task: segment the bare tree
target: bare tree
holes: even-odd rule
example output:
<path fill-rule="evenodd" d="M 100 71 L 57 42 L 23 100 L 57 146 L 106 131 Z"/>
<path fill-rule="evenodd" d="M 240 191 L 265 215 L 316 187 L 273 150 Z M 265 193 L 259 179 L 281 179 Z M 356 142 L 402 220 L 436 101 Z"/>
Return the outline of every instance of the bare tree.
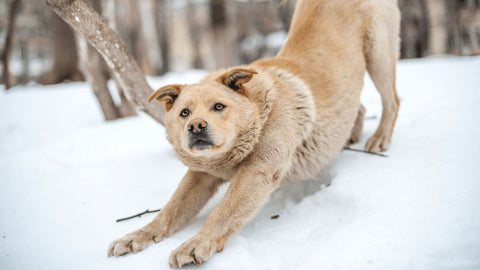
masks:
<path fill-rule="evenodd" d="M 169 57 L 170 55 L 169 32 L 169 23 L 168 0 L 153 0 L 154 2 L 153 9 L 152 7 L 153 12 L 157 13 L 157 16 L 154 16 L 155 20 L 156 31 L 158 34 L 158 40 L 160 49 L 162 65 L 159 74 L 162 75 L 166 73 L 170 70 L 170 61 Z"/>
<path fill-rule="evenodd" d="M 28 45 L 26 41 L 20 41 L 19 44 L 21 58 L 22 66 L 22 73 L 20 77 L 19 82 L 21 84 L 27 83 L 30 76 L 30 59 L 28 49 Z"/>
<path fill-rule="evenodd" d="M 193 61 L 192 66 L 196 69 L 200 69 L 204 68 L 200 47 L 201 43 L 201 25 L 196 15 L 194 3 L 190 0 L 189 0 L 187 8 L 187 17 L 189 32 L 191 39 L 191 43 L 193 47 Z"/>
<path fill-rule="evenodd" d="M 15 30 L 15 21 L 19 11 L 20 10 L 21 0 L 13 0 L 9 6 L 9 18 L 7 31 L 5 43 L 3 51 L 1 57 L 3 64 L 3 81 L 7 90 L 13 85 L 13 79 L 9 69 L 9 62 L 13 45 L 13 41 Z"/>
<path fill-rule="evenodd" d="M 448 52 L 450 53 L 462 55 L 473 55 L 480 54 L 480 46 L 479 42 L 480 28 L 480 4 L 478 0 L 455 0 L 450 1 L 446 1 L 447 15 L 449 22 L 447 26 L 448 36 Z"/>
<path fill-rule="evenodd" d="M 227 19 L 226 0 L 210 0 L 210 11 L 211 23 L 213 34 L 213 47 L 215 52 L 216 68 L 226 67 L 232 64 L 231 53 L 229 50 L 229 41 Z"/>
<path fill-rule="evenodd" d="M 39 83 L 46 84 L 53 84 L 60 83 L 66 80 L 78 81 L 84 79 L 78 69 L 78 58 L 74 36 L 72 29 L 59 17 L 53 14 L 51 21 L 51 26 L 53 38 L 54 52 L 54 62 L 51 70 L 42 76 Z"/>
<path fill-rule="evenodd" d="M 107 85 L 109 77 L 107 69 L 100 55 L 87 42 L 78 32 L 75 36 L 76 43 L 79 59 L 79 67 L 85 78 L 90 84 L 104 115 L 106 121 L 113 120 L 121 117 L 114 102 Z M 101 12 L 101 8 L 100 1 L 84 0 L 87 4 L 92 6 L 97 12 Z"/>
<path fill-rule="evenodd" d="M 156 103 L 146 103 L 147 99 L 153 91 L 146 82 L 145 78 L 130 52 L 122 41 L 118 36 L 95 11 L 80 0 L 72 0 L 68 1 L 58 0 L 47 0 L 48 6 L 89 42 L 102 56 L 107 64 L 119 86 L 125 91 L 127 98 L 135 104 L 137 110 L 143 111 L 163 125 L 165 113 L 164 107 L 160 104 Z"/>
<path fill-rule="evenodd" d="M 104 115 L 106 121 L 114 120 L 120 117 L 119 113 L 116 107 L 107 85 L 108 79 L 108 72 L 103 68 L 104 64 L 100 56 L 86 41 L 81 35 L 76 35 L 76 42 L 78 50 L 79 60 L 79 67 L 86 79 L 90 84 Z"/>
<path fill-rule="evenodd" d="M 123 117 L 136 116 L 137 114 L 133 105 L 126 97 L 124 91 L 119 84 L 117 80 L 114 80 L 120 99 L 120 104 L 116 105 L 119 117 Z M 116 13 L 115 15 L 116 4 L 116 0 L 105 0 L 101 3 L 105 6 L 101 8 L 103 16 L 107 19 L 108 24 L 113 31 L 117 32 Z M 108 68 L 102 58 L 102 67 L 109 75 L 109 79 L 114 77 L 112 73 Z M 99 57 L 100 55 L 96 51 L 95 52 Z M 93 51 L 94 49 L 90 47 L 90 50 Z M 100 11 L 100 6 L 97 11 L 98 12 Z M 78 33 L 76 36 L 79 37 Z"/>
<path fill-rule="evenodd" d="M 269 57 L 274 56 L 282 46 L 269 42 L 269 35 L 278 31 L 288 31 L 289 26 L 293 11 L 290 1 L 281 6 L 277 1 L 258 1 L 250 0 L 247 2 L 237 2 L 237 39 L 236 43 L 241 44 L 239 51 L 241 63 L 249 63 L 261 57 Z"/>
<path fill-rule="evenodd" d="M 399 0 L 399 7 L 401 11 L 402 18 L 401 23 L 401 58 L 413 58 L 425 56 L 428 48 L 429 32 L 429 19 L 425 0 Z"/>
<path fill-rule="evenodd" d="M 430 22 L 428 48 L 428 54 L 439 54 L 446 53 L 447 37 L 447 25 L 446 10 L 445 1 L 431 0 L 426 0 L 428 15 Z"/>
<path fill-rule="evenodd" d="M 144 26 L 142 23 L 142 17 L 145 15 L 140 12 L 139 7 L 144 4 L 146 0 L 139 1 L 135 0 L 117 0 L 118 4 L 123 7 L 123 11 L 121 15 L 123 19 L 118 21 L 118 32 L 130 50 L 144 74 L 153 75 L 154 71 L 147 50 L 147 46 L 144 33 Z"/>
<path fill-rule="evenodd" d="M 159 70 L 160 66 L 157 67 L 160 59 L 158 35 L 155 17 L 157 16 L 156 12 L 154 9 L 156 5 L 156 0 L 145 0 L 143 1 L 136 1 L 138 8 L 139 12 L 142 16 L 139 16 L 140 21 L 140 25 L 138 25 L 139 31 L 141 33 L 140 37 L 143 42 L 144 51 L 143 52 L 148 61 L 149 69 L 150 69 L 148 75 L 153 75 L 157 74 L 157 70 Z"/>
<path fill-rule="evenodd" d="M 294 8 L 295 6 L 295 2 L 291 1 L 282 1 L 281 3 L 280 12 L 279 10 L 280 20 L 281 20 L 283 25 L 283 30 L 284 28 L 287 33 L 289 30 L 290 25 L 293 15 Z"/>
<path fill-rule="evenodd" d="M 460 55 L 475 55 L 480 54 L 480 0 L 399 0 L 399 6 L 401 10 L 402 17 L 401 30 L 401 38 L 402 42 L 401 51 L 402 58 L 410 58 L 421 57 L 432 54 L 450 53 Z"/>

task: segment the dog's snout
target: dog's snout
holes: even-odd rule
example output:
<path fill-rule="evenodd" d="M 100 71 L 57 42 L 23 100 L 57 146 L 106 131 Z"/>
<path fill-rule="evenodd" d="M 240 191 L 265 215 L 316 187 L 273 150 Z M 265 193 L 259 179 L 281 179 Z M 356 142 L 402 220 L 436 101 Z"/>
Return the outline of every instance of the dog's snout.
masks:
<path fill-rule="evenodd" d="M 208 124 L 205 120 L 201 119 L 193 119 L 189 124 L 188 128 L 189 132 L 193 133 L 195 134 L 200 133 L 205 129 L 207 128 Z"/>
<path fill-rule="evenodd" d="M 187 127 L 188 129 L 188 144 L 189 148 L 194 148 L 197 150 L 204 150 L 208 148 L 212 145 L 215 145 L 210 137 L 208 130 L 208 123 L 202 119 L 198 118 L 189 122 Z"/>

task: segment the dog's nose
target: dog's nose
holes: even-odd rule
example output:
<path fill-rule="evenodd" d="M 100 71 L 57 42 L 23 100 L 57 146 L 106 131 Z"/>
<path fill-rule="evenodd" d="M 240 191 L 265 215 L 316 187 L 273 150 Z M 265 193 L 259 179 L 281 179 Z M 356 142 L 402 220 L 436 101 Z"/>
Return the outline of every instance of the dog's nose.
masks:
<path fill-rule="evenodd" d="M 193 119 L 189 124 L 188 129 L 190 133 L 196 134 L 200 133 L 205 129 L 207 128 L 208 124 L 205 120 L 201 119 Z"/>

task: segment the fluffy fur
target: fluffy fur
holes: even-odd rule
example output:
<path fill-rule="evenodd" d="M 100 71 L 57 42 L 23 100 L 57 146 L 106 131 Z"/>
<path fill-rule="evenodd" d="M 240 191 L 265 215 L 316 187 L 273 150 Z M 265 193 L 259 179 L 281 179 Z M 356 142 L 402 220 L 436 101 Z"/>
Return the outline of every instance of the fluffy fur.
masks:
<path fill-rule="evenodd" d="M 173 251 L 170 257 L 170 267 L 179 267 L 192 263 L 203 263 L 215 253 L 222 250 L 226 240 L 250 220 L 267 200 L 272 192 L 283 183 L 309 179 L 315 176 L 332 162 L 345 144 L 355 143 L 360 139 L 365 110 L 359 101 L 365 70 L 368 71 L 382 98 L 383 114 L 378 128 L 365 147 L 371 151 L 385 151 L 389 146 L 399 106 L 395 88 L 395 66 L 398 55 L 399 12 L 394 0 L 300 0 L 297 4 L 287 42 L 276 57 L 257 61 L 249 65 L 217 71 L 209 75 L 198 84 L 165 86 L 154 93 L 150 99 L 165 102 L 167 112 L 166 121 L 167 138 L 173 146 L 178 157 L 189 169 L 171 199 L 158 215 L 148 225 L 113 242 L 109 247 L 108 254 L 117 256 L 141 250 L 152 243 L 156 243 L 182 227 L 198 213 L 220 185 L 230 180 L 230 185 L 223 199 L 210 215 L 200 232 Z"/>

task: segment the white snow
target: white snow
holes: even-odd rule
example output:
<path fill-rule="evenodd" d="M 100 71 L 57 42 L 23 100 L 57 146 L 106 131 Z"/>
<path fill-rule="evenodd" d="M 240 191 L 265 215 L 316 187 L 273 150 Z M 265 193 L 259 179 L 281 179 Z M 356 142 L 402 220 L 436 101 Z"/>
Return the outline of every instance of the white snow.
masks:
<path fill-rule="evenodd" d="M 278 31 L 271 33 L 266 36 L 266 46 L 270 48 L 281 48 L 285 42 L 287 38 L 287 32 L 283 31 Z"/>
<path fill-rule="evenodd" d="M 198 269 L 373 269 L 480 269 L 480 141 L 479 137 L 480 97 L 480 58 L 440 57 L 399 62 L 397 83 L 401 106 L 388 158 L 344 151 L 332 167 L 316 180 L 283 187 L 272 195 L 272 199 L 248 225 L 228 241 L 223 252 L 216 255 Z M 153 214 L 115 224 L 115 219 L 150 209 L 160 208 L 166 203 L 186 169 L 176 158 L 161 126 L 145 115 L 108 123 L 104 122 L 93 94 L 86 83 L 72 83 L 45 87 L 39 86 L 16 87 L 8 92 L 0 91 L 0 269 L 167 269 L 169 252 L 199 231 L 206 217 L 220 199 L 225 188 L 214 198 L 194 221 L 181 231 L 137 254 L 116 258 L 106 258 L 106 248 L 111 241 L 149 222 Z M 374 132 L 380 117 L 380 101 L 369 80 L 361 100 L 367 108 L 367 117 L 376 116 L 374 120 L 366 120 L 362 142 L 353 147 L 362 148 L 367 138 Z M 169 83 L 191 83 L 206 74 L 198 71 L 184 74 L 170 74 L 165 78 L 150 79 L 153 88 Z M 271 220 L 270 216 L 277 214 L 281 217 Z"/>

